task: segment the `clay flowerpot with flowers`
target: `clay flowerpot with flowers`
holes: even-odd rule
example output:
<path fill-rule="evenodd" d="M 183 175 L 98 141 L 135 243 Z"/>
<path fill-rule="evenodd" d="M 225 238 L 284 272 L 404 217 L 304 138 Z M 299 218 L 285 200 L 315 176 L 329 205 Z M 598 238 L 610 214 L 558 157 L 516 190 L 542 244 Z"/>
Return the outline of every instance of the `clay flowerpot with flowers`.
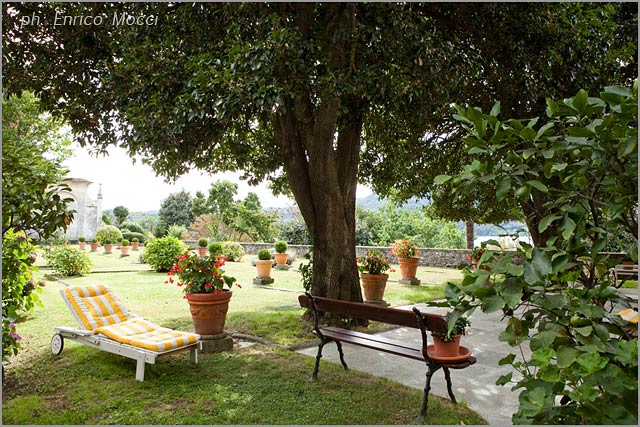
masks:
<path fill-rule="evenodd" d="M 398 259 L 402 278 L 399 282 L 401 284 L 420 285 L 420 280 L 416 278 L 419 261 L 419 251 L 415 243 L 409 239 L 405 239 L 394 242 L 391 246 L 392 251 Z"/>
<path fill-rule="evenodd" d="M 388 304 L 383 299 L 383 297 L 388 277 L 386 273 L 390 268 L 389 264 L 386 258 L 378 251 L 370 250 L 365 257 L 358 257 L 357 262 L 365 298 L 365 303 L 387 306 Z"/>
<path fill-rule="evenodd" d="M 460 339 L 462 335 L 466 335 L 470 322 L 466 317 L 462 316 L 456 319 L 450 332 L 446 333 L 432 332 L 432 336 L 434 343 L 432 356 L 443 359 L 448 358 L 455 358 L 460 356 Z M 446 317 L 449 324 L 454 320 L 451 317 L 451 313 L 447 313 Z"/>
<path fill-rule="evenodd" d="M 175 284 L 183 288 L 187 300 L 189 304 L 195 331 L 201 335 L 218 335 L 224 333 L 224 327 L 229 304 L 232 294 L 231 287 L 235 284 L 239 287 L 234 277 L 223 275 L 221 269 L 224 262 L 218 263 L 216 259 L 209 256 L 200 256 L 191 253 L 187 253 L 179 257 L 168 273 L 169 279 L 164 283 Z"/>

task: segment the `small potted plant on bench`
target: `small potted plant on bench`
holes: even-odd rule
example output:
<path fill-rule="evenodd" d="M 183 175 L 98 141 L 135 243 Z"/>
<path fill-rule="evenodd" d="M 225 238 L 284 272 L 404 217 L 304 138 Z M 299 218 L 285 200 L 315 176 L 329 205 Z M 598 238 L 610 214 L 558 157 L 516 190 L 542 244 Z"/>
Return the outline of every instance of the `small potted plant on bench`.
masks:
<path fill-rule="evenodd" d="M 198 250 L 199 256 L 206 256 L 208 251 L 208 240 L 205 238 L 200 238 L 198 241 Z"/>
<path fill-rule="evenodd" d="M 288 257 L 287 251 L 288 247 L 287 243 L 283 241 L 277 241 L 274 245 L 276 253 L 274 255 L 276 263 L 276 269 L 287 270 L 289 267 L 287 263 Z"/>
<path fill-rule="evenodd" d="M 434 341 L 433 354 L 429 354 L 435 358 L 455 358 L 460 356 L 460 339 L 462 335 L 466 335 L 470 322 L 468 318 L 464 316 L 457 317 L 451 329 L 451 324 L 452 318 L 451 313 L 447 313 L 446 317 L 449 325 L 450 331 L 449 333 L 431 332 Z"/>
<path fill-rule="evenodd" d="M 273 265 L 272 256 L 268 249 L 262 249 L 257 253 L 258 259 L 256 262 L 257 273 L 258 275 L 254 280 L 254 284 L 261 284 L 261 285 L 273 283 L 274 280 L 270 276 L 272 265 Z"/>

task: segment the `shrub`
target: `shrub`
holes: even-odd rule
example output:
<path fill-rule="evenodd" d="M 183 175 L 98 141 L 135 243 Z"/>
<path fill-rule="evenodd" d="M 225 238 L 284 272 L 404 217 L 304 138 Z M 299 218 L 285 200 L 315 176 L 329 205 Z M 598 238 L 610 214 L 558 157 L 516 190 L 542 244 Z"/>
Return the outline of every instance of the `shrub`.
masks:
<path fill-rule="evenodd" d="M 114 226 L 110 225 L 106 225 L 98 228 L 96 235 L 96 239 L 105 244 L 107 239 L 111 242 L 117 241 L 117 239 L 123 237 L 121 230 Z"/>
<path fill-rule="evenodd" d="M 134 232 L 144 234 L 145 230 L 144 229 L 139 223 L 132 221 L 124 221 L 120 226 L 121 232 L 122 230 L 124 235 L 124 230 L 128 230 L 130 232 Z"/>
<path fill-rule="evenodd" d="M 142 242 L 146 241 L 145 240 L 144 234 L 136 232 L 125 232 L 127 233 L 123 233 L 123 238 L 128 240 L 131 241 L 135 241 L 132 239 L 137 239 L 137 241 Z"/>
<path fill-rule="evenodd" d="M 284 253 L 286 252 L 288 248 L 288 244 L 284 241 L 276 241 L 274 245 L 276 252 L 280 253 Z"/>
<path fill-rule="evenodd" d="M 103 245 L 109 245 L 113 244 L 113 241 L 110 239 L 105 239 L 102 241 Z"/>
<path fill-rule="evenodd" d="M 139 239 L 135 237 L 134 236 L 131 240 L 132 243 L 136 243 L 139 242 Z"/>
<path fill-rule="evenodd" d="M 2 253 L 2 354 L 3 361 L 10 356 L 18 353 L 20 337 L 16 331 L 14 322 L 20 312 L 30 311 L 37 305 L 42 306 L 38 296 L 41 291 L 39 286 L 43 286 L 44 282 L 34 282 L 33 273 L 38 270 L 33 264 L 35 260 L 33 254 L 35 250 L 23 233 L 15 234 L 13 230 L 7 230 L 2 239 L 3 248 Z"/>
<path fill-rule="evenodd" d="M 201 247 L 207 247 L 208 243 L 208 240 L 205 238 L 200 238 L 198 241 L 198 246 Z"/>
<path fill-rule="evenodd" d="M 155 271 L 162 272 L 167 272 L 177 260 L 178 256 L 185 254 L 188 250 L 188 247 L 176 237 L 167 236 L 165 237 L 151 240 L 145 245 L 146 249 L 144 259 Z"/>
<path fill-rule="evenodd" d="M 272 256 L 269 250 L 267 249 L 261 249 L 258 253 L 257 255 L 259 260 L 271 260 Z"/>
<path fill-rule="evenodd" d="M 180 239 L 181 239 L 183 234 L 187 232 L 187 230 L 185 226 L 179 225 L 173 225 L 168 228 L 168 236 L 173 237 Z"/>
<path fill-rule="evenodd" d="M 130 243 L 127 239 L 122 239 L 121 244 L 121 246 L 129 246 L 129 242 Z"/>
<path fill-rule="evenodd" d="M 85 237 L 79 237 L 78 240 L 80 242 L 84 242 L 86 241 Z"/>
<path fill-rule="evenodd" d="M 223 254 L 223 245 L 219 242 L 212 242 L 208 247 L 209 252 L 211 256 L 218 256 Z"/>
<path fill-rule="evenodd" d="M 245 254 L 244 248 L 239 243 L 233 242 L 225 242 L 222 244 L 223 248 L 223 255 L 230 261 L 235 262 L 239 262 Z"/>
<path fill-rule="evenodd" d="M 50 264 L 53 270 L 57 275 L 64 276 L 73 276 L 87 274 L 91 273 L 92 262 L 88 254 L 85 252 L 70 246 L 54 249 L 51 255 Z"/>

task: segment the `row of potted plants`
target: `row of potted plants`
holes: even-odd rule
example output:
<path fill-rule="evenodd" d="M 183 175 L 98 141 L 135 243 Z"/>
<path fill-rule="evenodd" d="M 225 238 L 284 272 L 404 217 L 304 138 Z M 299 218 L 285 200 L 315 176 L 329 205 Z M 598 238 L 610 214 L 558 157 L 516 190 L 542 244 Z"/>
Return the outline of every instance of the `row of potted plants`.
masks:
<path fill-rule="evenodd" d="M 139 246 L 139 239 L 133 238 L 130 242 L 126 239 L 118 239 L 116 242 L 124 255 L 128 254 L 130 248 L 134 250 L 138 250 Z M 106 239 L 101 242 L 97 239 L 93 239 L 90 243 L 90 247 L 92 252 L 96 252 L 101 243 L 105 249 L 105 253 L 111 253 L 113 246 L 113 241 Z M 84 237 L 80 237 L 78 240 L 79 249 L 84 250 L 86 249 L 86 240 Z M 131 247 L 129 245 L 131 242 Z"/>

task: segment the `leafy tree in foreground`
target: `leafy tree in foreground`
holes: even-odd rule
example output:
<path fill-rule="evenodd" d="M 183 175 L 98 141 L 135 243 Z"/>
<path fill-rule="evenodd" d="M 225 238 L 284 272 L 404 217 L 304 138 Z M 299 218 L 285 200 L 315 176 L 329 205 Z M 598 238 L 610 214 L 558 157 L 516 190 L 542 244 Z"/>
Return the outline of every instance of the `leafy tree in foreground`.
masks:
<path fill-rule="evenodd" d="M 520 375 L 516 381 L 510 373 L 501 377 L 497 384 L 515 383 L 515 389 L 521 389 L 519 410 L 513 417 L 514 423 L 535 424 L 638 424 L 638 341 L 630 335 L 637 325 L 625 321 L 616 312 L 632 302 L 613 287 L 606 272 L 611 265 L 619 263 L 601 252 L 611 238 L 610 233 L 625 229 L 636 241 L 626 254 L 637 261 L 638 82 L 632 88 L 608 87 L 597 97 L 588 97 L 585 91 L 560 102 L 547 100 L 547 120 L 499 120 L 497 104 L 488 115 L 476 108 L 460 109 L 460 119 L 468 132 L 466 143 L 479 157 L 454 178 L 440 176 L 439 181 L 451 180 L 456 191 L 468 192 L 479 182 L 494 182 L 498 204 L 508 199 L 533 206 L 525 211 L 527 223 L 544 237 L 543 244 L 535 247 L 526 244 L 514 254 L 487 250 L 479 260 L 484 269 L 466 272 L 461 287 L 449 284 L 445 293 L 449 304 L 456 308 L 450 324 L 460 316 L 478 308 L 487 313 L 501 310 L 509 322 L 499 338 L 513 347 L 529 345 L 530 355 L 520 349 L 502 359 L 499 364 L 510 364 Z M 548 195 L 542 205 L 537 202 L 537 193 Z"/>
<path fill-rule="evenodd" d="M 457 124 L 449 119 L 449 107 L 454 100 L 485 103 L 497 96 L 527 87 L 527 91 L 504 109 L 535 105 L 549 86 L 592 84 L 620 68 L 619 57 L 634 70 L 633 44 L 625 51 L 628 39 L 616 37 L 619 5 L 513 4 L 315 3 L 82 3 L 3 3 L 3 51 L 5 84 L 12 92 L 27 86 L 37 89 L 48 108 L 68 118 L 80 140 L 102 151 L 116 143 L 146 158 L 158 173 L 171 179 L 194 167 L 213 173 L 228 170 L 243 170 L 250 184 L 269 179 L 292 192 L 314 241 L 313 293 L 348 300 L 362 301 L 355 258 L 355 195 L 358 178 L 384 187 L 397 183 L 412 193 L 414 177 L 423 177 L 423 191 L 458 149 Z M 159 15 L 157 26 L 53 26 L 56 11 L 66 16 L 122 13 Z M 22 26 L 19 18 L 37 13 L 43 25 Z M 576 68 L 571 76 L 553 67 L 568 61 Z"/>

